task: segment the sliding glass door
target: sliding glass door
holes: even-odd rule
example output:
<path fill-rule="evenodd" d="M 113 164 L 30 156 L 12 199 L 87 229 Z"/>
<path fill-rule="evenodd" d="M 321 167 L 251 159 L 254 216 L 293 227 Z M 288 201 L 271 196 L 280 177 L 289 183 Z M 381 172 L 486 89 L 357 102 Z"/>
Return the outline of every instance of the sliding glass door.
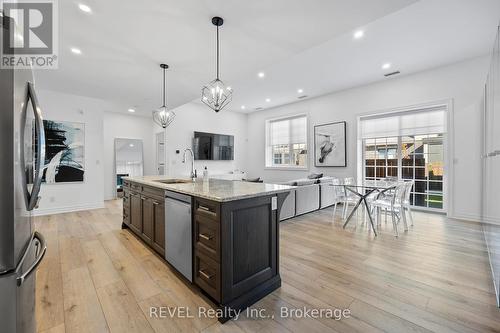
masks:
<path fill-rule="evenodd" d="M 444 207 L 444 137 L 442 133 L 434 134 L 412 135 L 371 138 L 363 138 L 363 155 L 364 169 L 363 179 L 368 180 L 379 180 L 390 178 L 401 180 L 411 180 L 415 182 L 411 195 L 411 202 L 413 206 L 427 209 L 443 211 Z"/>

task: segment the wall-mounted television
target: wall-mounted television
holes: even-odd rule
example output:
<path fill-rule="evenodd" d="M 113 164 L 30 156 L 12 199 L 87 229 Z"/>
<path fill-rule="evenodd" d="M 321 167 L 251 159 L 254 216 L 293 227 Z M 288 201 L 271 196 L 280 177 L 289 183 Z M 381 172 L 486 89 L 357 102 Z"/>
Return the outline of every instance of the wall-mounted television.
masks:
<path fill-rule="evenodd" d="M 194 132 L 193 149 L 195 160 L 234 160 L 234 136 L 230 135 L 215 134 L 211 133 L 198 132 Z"/>

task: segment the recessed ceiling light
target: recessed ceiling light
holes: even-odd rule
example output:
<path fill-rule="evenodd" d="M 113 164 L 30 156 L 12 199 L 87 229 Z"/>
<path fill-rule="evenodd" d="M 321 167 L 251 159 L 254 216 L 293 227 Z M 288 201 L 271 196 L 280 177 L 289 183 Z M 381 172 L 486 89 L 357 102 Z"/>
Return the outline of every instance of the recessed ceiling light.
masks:
<path fill-rule="evenodd" d="M 389 69 L 391 67 L 391 63 L 385 63 L 382 65 L 382 69 Z"/>
<path fill-rule="evenodd" d="M 247 109 L 246 108 L 245 105 L 242 105 L 241 108 L 243 110 Z"/>
<path fill-rule="evenodd" d="M 272 100 L 270 98 L 266 98 L 265 100 L 266 102 L 270 102 Z"/>
<path fill-rule="evenodd" d="M 298 93 L 300 94 L 303 93 L 303 89 L 298 89 L 297 92 Z"/>
<path fill-rule="evenodd" d="M 71 52 L 73 52 L 75 54 L 81 54 L 82 52 L 80 49 L 76 48 L 71 48 Z"/>
<path fill-rule="evenodd" d="M 131 108 L 130 109 L 129 107 L 128 112 L 133 113 L 135 113 L 135 109 Z"/>
<path fill-rule="evenodd" d="M 364 36 L 364 32 L 363 30 L 359 30 L 355 32 L 354 32 L 353 36 L 355 39 L 359 39 L 363 37 Z"/>
<path fill-rule="evenodd" d="M 134 144 L 129 144 L 130 147 L 134 147 Z"/>
<path fill-rule="evenodd" d="M 91 8 L 88 6 L 84 4 L 79 4 L 78 6 L 80 10 L 87 13 L 91 13 Z"/>
<path fill-rule="evenodd" d="M 257 74 L 259 78 L 264 78 L 265 77 L 265 73 L 264 72 L 260 72 Z"/>

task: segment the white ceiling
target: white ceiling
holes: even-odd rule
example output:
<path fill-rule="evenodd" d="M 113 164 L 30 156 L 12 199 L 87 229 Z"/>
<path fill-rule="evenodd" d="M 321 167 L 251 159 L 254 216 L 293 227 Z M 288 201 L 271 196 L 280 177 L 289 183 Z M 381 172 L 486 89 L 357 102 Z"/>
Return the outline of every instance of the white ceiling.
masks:
<path fill-rule="evenodd" d="M 215 30 L 210 21 L 212 16 L 218 15 L 226 19 L 221 31 L 221 78 L 234 89 L 234 98 L 230 108 L 240 111 L 241 104 L 247 105 L 245 112 L 251 111 L 256 107 L 270 107 L 296 101 L 298 88 L 303 88 L 308 96 L 314 96 L 383 79 L 381 63 L 388 62 L 405 74 L 488 53 L 491 48 L 500 14 L 500 0 L 253 0 L 146 0 L 139 2 L 116 0 L 75 0 L 71 1 L 59 1 L 60 30 L 59 70 L 41 70 L 36 73 L 38 87 L 113 101 L 125 112 L 132 106 L 139 113 L 148 114 L 161 104 L 161 71 L 158 64 L 164 62 L 170 65 L 168 76 L 168 106 L 173 108 L 199 98 L 202 86 L 214 78 L 215 48 Z M 365 38 L 353 41 L 352 32 L 360 27 L 365 31 Z M 92 7 L 92 14 L 85 14 L 77 8 L 80 2 Z M 70 47 L 82 49 L 82 55 L 71 54 Z M 256 73 L 261 70 L 266 72 L 265 79 L 258 79 Z M 265 98 L 272 98 L 270 103 L 264 102 Z"/>

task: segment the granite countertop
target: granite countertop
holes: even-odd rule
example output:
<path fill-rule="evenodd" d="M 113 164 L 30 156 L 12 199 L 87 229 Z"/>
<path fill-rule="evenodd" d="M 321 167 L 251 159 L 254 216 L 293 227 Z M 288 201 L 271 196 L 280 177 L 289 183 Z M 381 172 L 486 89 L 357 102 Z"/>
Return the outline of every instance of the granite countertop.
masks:
<path fill-rule="evenodd" d="M 199 178 L 194 182 L 187 179 L 181 179 L 188 182 L 182 183 L 177 183 L 169 184 L 160 182 L 179 178 L 160 176 L 143 176 L 141 177 L 125 177 L 122 179 L 158 188 L 216 201 L 223 202 L 274 194 L 284 192 L 288 192 L 295 187 L 293 186 L 250 182 L 214 179 L 210 179 L 206 182 Z"/>

